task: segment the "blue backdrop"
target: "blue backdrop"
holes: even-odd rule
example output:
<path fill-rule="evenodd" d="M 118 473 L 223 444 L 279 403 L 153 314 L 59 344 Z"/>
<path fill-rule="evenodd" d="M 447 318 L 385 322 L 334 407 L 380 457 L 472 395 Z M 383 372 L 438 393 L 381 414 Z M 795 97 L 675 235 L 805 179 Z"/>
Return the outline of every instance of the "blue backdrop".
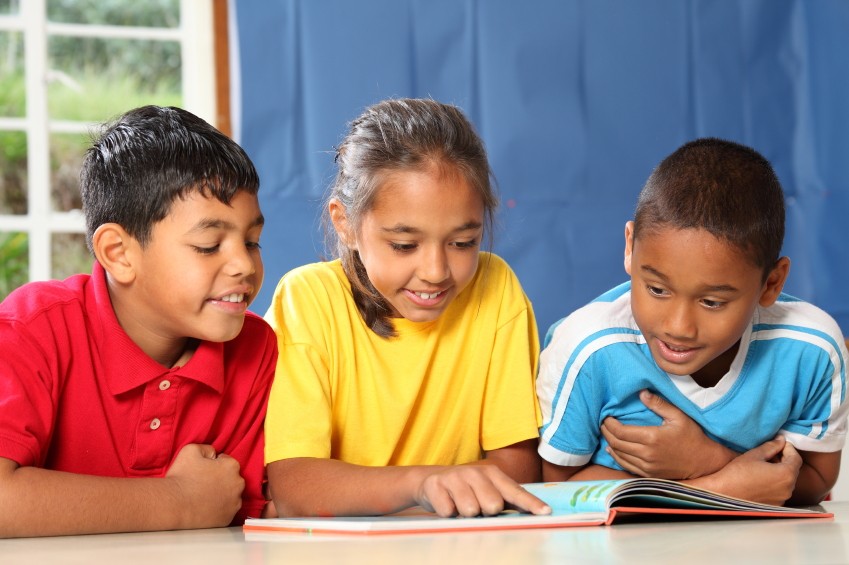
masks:
<path fill-rule="evenodd" d="M 829 310 L 849 335 L 849 249 L 846 226 L 849 205 L 849 3 L 844 0 L 524 0 L 236 0 L 236 14 L 241 71 L 241 142 L 256 163 L 261 177 L 261 204 L 267 220 L 263 240 L 267 282 L 252 309 L 264 314 L 277 281 L 289 268 L 321 258 L 320 203 L 333 173 L 333 149 L 349 123 L 366 106 L 386 97 L 430 97 L 462 107 L 485 140 L 502 198 L 494 249 L 514 267 L 535 307 L 541 334 L 555 321 L 627 277 L 622 265 L 624 223 L 631 218 L 638 192 L 655 164 L 681 144 L 696 137 L 719 136 L 755 147 L 773 163 L 786 191 L 788 224 L 784 251 L 793 261 L 787 291 Z"/>

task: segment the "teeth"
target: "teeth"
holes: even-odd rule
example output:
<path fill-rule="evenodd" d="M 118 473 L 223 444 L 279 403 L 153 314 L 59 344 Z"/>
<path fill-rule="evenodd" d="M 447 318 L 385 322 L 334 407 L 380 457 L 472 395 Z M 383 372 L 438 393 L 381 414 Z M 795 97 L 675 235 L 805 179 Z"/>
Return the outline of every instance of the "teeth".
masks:
<path fill-rule="evenodd" d="M 223 296 L 219 299 L 220 301 L 236 303 L 242 302 L 245 294 L 231 294 Z"/>
<path fill-rule="evenodd" d="M 424 299 L 431 299 L 437 297 L 439 294 L 439 292 L 431 293 L 416 292 L 415 294 Z"/>

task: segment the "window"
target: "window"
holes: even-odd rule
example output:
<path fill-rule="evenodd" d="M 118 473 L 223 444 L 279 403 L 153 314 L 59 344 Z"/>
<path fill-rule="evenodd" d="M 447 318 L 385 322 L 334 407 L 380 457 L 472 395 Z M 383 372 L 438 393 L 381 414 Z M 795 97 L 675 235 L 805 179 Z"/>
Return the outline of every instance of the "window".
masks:
<path fill-rule="evenodd" d="M 0 299 L 25 281 L 63 278 L 77 272 L 90 272 L 92 260 L 85 247 L 78 178 L 80 165 L 94 126 L 131 108 L 147 104 L 180 105 L 216 125 L 221 115 L 217 110 L 213 16 L 223 5 L 215 0 L 0 0 L 0 131 Z"/>

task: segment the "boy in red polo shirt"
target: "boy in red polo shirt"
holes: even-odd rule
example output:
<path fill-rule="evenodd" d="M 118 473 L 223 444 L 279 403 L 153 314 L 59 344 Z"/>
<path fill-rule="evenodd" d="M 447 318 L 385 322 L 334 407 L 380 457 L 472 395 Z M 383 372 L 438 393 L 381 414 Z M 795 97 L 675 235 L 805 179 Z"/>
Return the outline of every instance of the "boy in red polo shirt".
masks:
<path fill-rule="evenodd" d="M 132 110 L 107 127 L 88 152 L 81 173 L 81 189 L 87 226 L 86 241 L 96 260 L 91 275 L 80 274 L 61 281 L 33 282 L 15 290 L 0 307 L 0 537 L 217 527 L 237 523 L 263 513 L 263 419 L 277 354 L 274 333 L 261 318 L 245 311 L 263 283 L 263 268 L 258 241 L 264 223 L 257 197 L 259 182 L 254 166 L 241 147 L 202 120 L 181 109 L 149 106 Z"/>

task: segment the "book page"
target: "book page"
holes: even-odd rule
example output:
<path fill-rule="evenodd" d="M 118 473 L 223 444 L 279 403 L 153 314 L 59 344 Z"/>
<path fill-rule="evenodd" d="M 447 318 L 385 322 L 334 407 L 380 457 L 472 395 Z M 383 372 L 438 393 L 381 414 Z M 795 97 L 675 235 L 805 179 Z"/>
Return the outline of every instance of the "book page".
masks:
<path fill-rule="evenodd" d="M 597 481 L 575 481 L 523 484 L 524 488 L 551 506 L 553 514 L 593 513 L 606 512 L 610 498 L 617 488 L 630 481 L 628 478 L 623 480 Z"/>

